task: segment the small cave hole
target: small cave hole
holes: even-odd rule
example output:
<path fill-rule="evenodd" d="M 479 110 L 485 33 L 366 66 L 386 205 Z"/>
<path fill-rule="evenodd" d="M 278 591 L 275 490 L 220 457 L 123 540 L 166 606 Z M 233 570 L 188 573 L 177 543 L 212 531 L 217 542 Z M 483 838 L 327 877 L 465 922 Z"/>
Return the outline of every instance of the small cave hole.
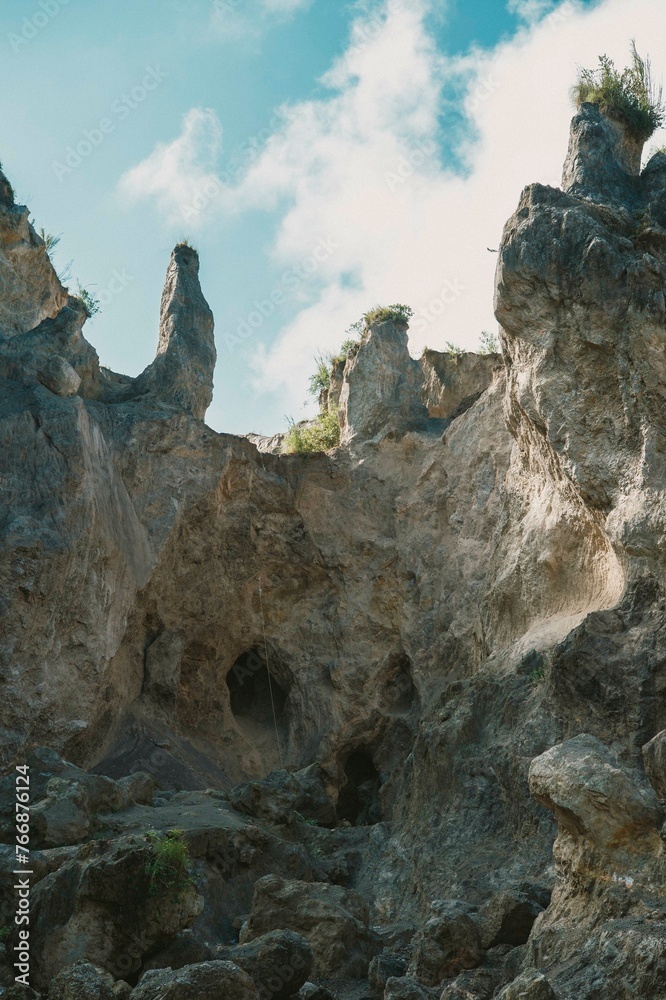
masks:
<path fill-rule="evenodd" d="M 412 662 L 406 654 L 400 654 L 390 663 L 385 682 L 384 696 L 386 708 L 390 714 L 400 715 L 409 713 L 414 705 L 418 700 L 418 694 L 413 679 Z"/>
<path fill-rule="evenodd" d="M 237 723 L 247 738 L 254 742 L 263 753 L 276 745 L 276 725 L 283 751 L 288 728 L 287 707 L 288 693 L 276 678 L 273 672 L 269 673 L 264 657 L 256 648 L 243 653 L 236 661 L 226 678 L 230 697 L 230 707 Z"/>
<path fill-rule="evenodd" d="M 381 822 L 381 813 L 379 795 L 381 780 L 370 753 L 364 750 L 356 750 L 349 755 L 344 767 L 345 782 L 339 794 L 337 812 L 339 820 L 346 820 L 354 826 L 365 826 Z"/>

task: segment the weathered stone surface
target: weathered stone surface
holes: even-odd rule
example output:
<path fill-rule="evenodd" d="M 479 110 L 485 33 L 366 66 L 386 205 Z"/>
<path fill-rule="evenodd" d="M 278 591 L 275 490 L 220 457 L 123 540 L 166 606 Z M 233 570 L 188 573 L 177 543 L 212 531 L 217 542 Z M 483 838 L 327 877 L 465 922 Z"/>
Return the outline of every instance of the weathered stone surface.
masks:
<path fill-rule="evenodd" d="M 641 839 L 655 837 L 661 814 L 655 795 L 649 786 L 639 784 L 637 779 L 622 768 L 614 754 L 595 737 L 583 734 L 552 748 L 531 763 L 529 775 L 530 787 L 536 798 L 554 812 L 559 825 L 573 835 L 587 837 L 598 846 L 606 849 L 640 844 Z"/>
<path fill-rule="evenodd" d="M 640 174 L 641 156 L 644 143 L 632 139 L 620 124 L 604 116 L 596 105 L 583 102 L 572 122 L 568 154 L 564 165 L 562 183 L 563 190 L 581 197 L 590 197 L 600 201 L 614 200 L 623 203 L 631 202 L 639 190 L 635 179 Z"/>
<path fill-rule="evenodd" d="M 269 1000 L 286 1000 L 297 992 L 308 979 L 313 967 L 313 951 L 307 940 L 299 934 L 286 930 L 276 930 L 261 936 L 248 943 L 220 949 L 215 958 L 230 962 L 247 972 L 254 982 L 259 996 Z"/>
<path fill-rule="evenodd" d="M 39 882 L 32 892 L 31 937 L 33 960 L 32 972 L 36 986 L 43 986 L 77 959 L 85 960 L 121 978 L 140 969 L 145 955 L 155 948 L 157 942 L 167 939 L 192 922 L 202 910 L 203 901 L 192 884 L 171 892 L 165 889 L 152 893 L 146 865 L 153 855 L 146 843 L 130 845 L 120 843 L 104 853 L 104 846 L 92 843 L 73 860 Z"/>
<path fill-rule="evenodd" d="M 11 186 L 4 174 L 0 170 L 0 337 L 12 337 L 34 328 L 45 318 L 55 316 L 65 304 L 68 294 L 61 284 L 50 262 L 44 243 L 29 222 L 29 210 L 24 206 L 16 204 Z"/>
<path fill-rule="evenodd" d="M 216 359 L 212 313 L 203 296 L 198 279 L 199 259 L 196 250 L 184 244 L 178 244 L 172 253 L 162 297 L 159 338 L 156 358 L 138 379 L 126 398 L 134 398 L 148 393 L 151 399 L 177 408 L 199 419 L 203 419 L 212 399 L 213 375 Z"/>
<path fill-rule="evenodd" d="M 642 749 L 643 761 L 648 779 L 662 802 L 666 802 L 666 729 L 654 736 Z"/>
<path fill-rule="evenodd" d="M 485 949 L 505 944 L 515 947 L 526 943 L 537 916 L 547 907 L 550 899 L 550 892 L 538 886 L 530 884 L 509 888 L 495 896 L 482 907 L 474 918 L 479 928 L 481 945 Z"/>
<path fill-rule="evenodd" d="M 189 966 L 180 970 L 152 970 L 146 973 L 131 994 L 131 1000 L 256 1000 L 258 995 L 252 980 L 247 974 L 231 963 L 221 961 L 201 963 Z"/>
<path fill-rule="evenodd" d="M 499 995 L 499 1000 L 558 1000 L 558 996 L 553 990 L 546 977 L 541 972 L 528 971 L 506 987 Z"/>
<path fill-rule="evenodd" d="M 325 826 L 334 824 L 336 819 L 335 807 L 328 794 L 324 774 L 317 763 L 294 773 L 283 771 L 273 772 L 263 781 L 249 782 L 230 790 L 229 801 L 234 808 L 249 815 L 277 822 L 293 821 L 295 812 L 304 818 Z"/>
<path fill-rule="evenodd" d="M 406 975 L 408 964 L 408 956 L 389 952 L 383 952 L 373 958 L 369 966 L 368 977 L 369 984 L 377 990 L 384 990 L 389 978 L 401 978 Z"/>
<path fill-rule="evenodd" d="M 58 355 L 51 355 L 45 362 L 43 366 L 37 370 L 37 376 L 40 382 L 57 395 L 65 397 L 75 395 L 81 384 L 81 378 L 70 364 L 65 359 Z"/>
<path fill-rule="evenodd" d="M 36 852 L 35 921 L 37 964 L 74 961 L 75 938 L 89 960 L 131 977 L 192 918 L 202 939 L 227 946 L 249 912 L 254 882 L 279 870 L 284 890 L 247 920 L 250 936 L 288 927 L 307 936 L 326 971 L 364 976 L 376 947 L 364 906 L 388 943 L 400 923 L 419 927 L 413 953 L 432 980 L 444 967 L 450 923 L 440 910 L 426 934 L 431 899 L 464 899 L 481 945 L 523 939 L 534 911 L 505 893 L 523 883 L 555 883 L 551 905 L 536 918 L 527 944 L 510 950 L 501 969 L 515 978 L 522 962 L 542 972 L 561 997 L 666 996 L 663 856 L 655 802 L 637 770 L 641 748 L 666 726 L 665 463 L 666 157 L 658 153 L 641 173 L 617 126 L 585 106 L 574 120 L 564 192 L 534 184 L 526 189 L 499 246 L 496 309 L 502 327 L 503 369 L 469 395 L 464 361 L 460 363 L 459 402 L 450 413 L 434 356 L 429 377 L 408 355 L 405 329 L 377 326 L 334 381 L 346 443 L 328 455 L 281 456 L 202 425 L 212 371 L 212 328 L 189 249 L 177 248 L 169 268 L 159 357 L 138 380 L 103 370 L 82 332 L 86 312 L 76 299 L 47 294 L 52 273 L 35 277 L 36 299 L 0 264 L 0 316 L 20 317 L 0 345 L 0 428 L 1 754 L 9 765 L 45 739 L 81 764 L 154 773 L 165 786 L 159 807 L 131 806 L 119 782 L 122 812 L 104 820 L 105 843 Z M 165 932 L 147 900 L 140 928 L 120 927 L 118 891 L 140 884 L 141 859 L 127 860 L 156 815 L 185 830 L 206 899 L 203 913 L 169 913 Z M 288 822 L 293 805 L 264 777 L 279 768 L 290 774 L 318 761 L 344 827 Z M 438 996 L 443 988 L 480 992 L 500 968 L 487 952 L 478 967 L 432 988 L 403 975 L 386 980 L 387 995 Z M 39 269 L 45 260 L 0 179 L 0 248 L 6 259 L 14 238 Z M 75 396 L 55 395 L 37 377 L 52 354 L 64 358 L 82 381 Z M 36 814 L 75 804 L 77 775 L 37 771 L 35 807 L 55 777 L 73 792 Z M 543 761 L 582 732 L 612 748 L 564 757 L 541 773 Z M 11 838 L 11 775 L 2 788 L 4 834 Z M 555 812 L 529 797 L 528 769 L 538 759 L 535 791 Z M 236 812 L 221 793 L 243 783 Z M 242 685 L 237 678 L 251 658 L 256 668 Z M 423 398 L 442 411 L 428 419 Z"/>
<path fill-rule="evenodd" d="M 425 986 L 434 987 L 445 979 L 457 976 L 462 970 L 475 967 L 480 963 L 482 956 L 479 931 L 467 907 L 458 901 L 446 901 L 438 906 L 438 915 L 430 918 L 423 929 L 417 933 L 412 943 L 411 956 L 407 975 Z"/>
<path fill-rule="evenodd" d="M 407 326 L 391 321 L 376 322 L 366 330 L 358 350 L 347 362 L 339 398 L 342 443 L 347 444 L 355 440 L 368 440 L 388 431 L 401 432 L 423 425 L 428 413 L 420 400 L 421 373 L 418 363 L 410 359 L 407 343 Z"/>
<path fill-rule="evenodd" d="M 299 991 L 297 995 L 301 1000 L 337 1000 L 336 995 L 326 988 L 312 983 L 306 983 Z"/>
<path fill-rule="evenodd" d="M 421 391 L 421 398 L 428 411 L 430 417 L 448 419 L 460 413 L 473 404 L 488 387 L 501 366 L 501 356 L 496 354 L 484 355 L 472 353 L 457 355 L 426 349 L 420 360 L 424 380 Z"/>
<path fill-rule="evenodd" d="M 213 959 L 213 949 L 194 934 L 191 929 L 186 929 L 175 936 L 167 946 L 148 958 L 144 963 L 142 968 L 143 972 L 154 969 L 171 969 L 176 970 L 192 964 L 199 964 Z"/>
<path fill-rule="evenodd" d="M 14 984 L 1 993 L 2 1000 L 41 1000 L 41 994 L 30 988 L 21 984 Z"/>
<path fill-rule="evenodd" d="M 58 974 L 51 982 L 48 994 L 48 1000 L 113 1000 L 113 978 L 87 962 L 78 962 Z"/>
<path fill-rule="evenodd" d="M 434 989 L 428 988 L 408 977 L 395 977 L 389 979 L 386 984 L 384 992 L 384 1000 L 438 1000 L 441 992 L 439 989 Z"/>
<path fill-rule="evenodd" d="M 290 882 L 275 876 L 268 876 L 257 881 L 250 916 L 240 935 L 241 945 L 251 941 L 275 929 L 289 929 L 303 936 L 311 945 L 314 958 L 313 974 L 320 978 L 330 977 L 360 979 L 366 976 L 370 960 L 378 949 L 378 943 L 368 927 L 369 913 L 367 905 L 360 895 L 337 886 L 321 883 Z"/>

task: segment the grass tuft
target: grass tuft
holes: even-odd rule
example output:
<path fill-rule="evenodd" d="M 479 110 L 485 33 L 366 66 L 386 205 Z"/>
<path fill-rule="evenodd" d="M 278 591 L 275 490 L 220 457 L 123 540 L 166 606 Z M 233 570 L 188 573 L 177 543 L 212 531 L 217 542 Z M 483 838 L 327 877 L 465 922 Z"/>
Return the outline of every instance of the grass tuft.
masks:
<path fill-rule="evenodd" d="M 644 142 L 665 122 L 665 111 L 662 86 L 656 87 L 653 81 L 650 60 L 639 55 L 634 40 L 631 44 L 632 63 L 620 72 L 609 57 L 605 55 L 599 57 L 599 65 L 595 70 L 580 69 L 578 79 L 572 89 L 572 98 L 577 107 L 588 101 L 597 105 L 602 113 L 623 125 L 628 133 L 637 141 Z"/>

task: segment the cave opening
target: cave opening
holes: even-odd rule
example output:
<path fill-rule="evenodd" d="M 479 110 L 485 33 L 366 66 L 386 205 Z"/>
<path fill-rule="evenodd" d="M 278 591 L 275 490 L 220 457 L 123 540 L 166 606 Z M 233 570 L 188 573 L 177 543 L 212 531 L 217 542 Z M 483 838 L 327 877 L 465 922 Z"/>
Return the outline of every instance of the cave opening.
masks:
<path fill-rule="evenodd" d="M 376 768 L 371 754 L 366 750 L 359 749 L 349 754 L 344 766 L 345 783 L 340 791 L 337 807 L 338 820 L 347 820 L 353 826 L 373 825 L 382 821 L 379 797 L 381 778 Z"/>
<path fill-rule="evenodd" d="M 277 750 L 277 739 L 284 752 L 288 727 L 287 706 L 288 692 L 277 679 L 273 671 L 269 672 L 264 656 L 254 647 L 240 655 L 227 675 L 227 683 L 230 699 L 230 706 L 236 722 L 243 732 L 264 754 L 271 750 Z"/>

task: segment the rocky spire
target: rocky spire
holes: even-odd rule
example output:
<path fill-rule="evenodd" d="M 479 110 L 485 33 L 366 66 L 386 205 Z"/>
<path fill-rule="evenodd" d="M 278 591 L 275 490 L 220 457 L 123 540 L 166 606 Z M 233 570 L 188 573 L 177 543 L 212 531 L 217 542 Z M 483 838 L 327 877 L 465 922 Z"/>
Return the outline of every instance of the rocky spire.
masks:
<path fill-rule="evenodd" d="M 203 419 L 212 399 L 213 375 L 216 359 L 213 315 L 202 293 L 199 281 L 199 256 L 193 248 L 185 244 L 179 244 L 173 250 L 167 272 L 165 286 L 162 294 L 159 339 L 156 358 L 137 380 L 136 386 L 141 396 L 147 392 L 155 399 L 178 407 L 195 417 Z"/>

